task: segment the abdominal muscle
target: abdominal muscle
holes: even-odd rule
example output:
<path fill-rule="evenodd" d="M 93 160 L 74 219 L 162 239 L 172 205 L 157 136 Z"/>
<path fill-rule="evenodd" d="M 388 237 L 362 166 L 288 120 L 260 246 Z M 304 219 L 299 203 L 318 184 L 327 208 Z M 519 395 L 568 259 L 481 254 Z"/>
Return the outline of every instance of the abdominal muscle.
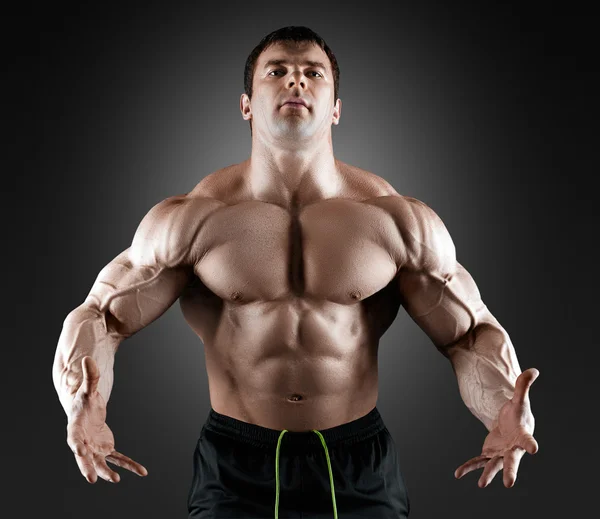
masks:
<path fill-rule="evenodd" d="M 375 407 L 378 394 L 377 352 L 378 340 L 369 336 L 361 304 L 343 305 L 326 302 L 309 302 L 299 297 L 276 302 L 256 302 L 243 305 L 224 302 L 212 336 L 202 334 L 198 326 L 205 327 L 189 318 L 190 308 L 183 312 L 189 323 L 197 331 L 204 342 L 211 406 L 218 413 L 270 429 L 295 431 L 322 430 L 352 421 L 365 415 Z"/>

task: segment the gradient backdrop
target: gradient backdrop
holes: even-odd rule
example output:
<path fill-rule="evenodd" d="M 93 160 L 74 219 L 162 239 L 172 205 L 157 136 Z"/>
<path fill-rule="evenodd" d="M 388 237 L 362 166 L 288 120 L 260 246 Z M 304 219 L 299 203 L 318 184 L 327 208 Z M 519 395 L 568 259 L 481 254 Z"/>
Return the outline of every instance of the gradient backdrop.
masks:
<path fill-rule="evenodd" d="M 246 56 L 265 34 L 286 25 L 307 25 L 324 37 L 338 58 L 341 74 L 342 119 L 333 132 L 335 157 L 383 176 L 401 193 L 423 200 L 441 216 L 454 240 L 459 261 L 471 272 L 488 307 L 509 332 L 523 370 L 535 366 L 542 373 L 530 391 L 540 453 L 523 457 L 515 487 L 506 490 L 499 474 L 486 490 L 477 487 L 480 470 L 456 481 L 452 472 L 479 452 L 487 431 L 463 404 L 451 366 L 403 310 L 381 341 L 379 409 L 399 448 L 401 466 L 411 497 L 413 519 L 583 518 L 595 491 L 588 463 L 594 452 L 591 391 L 597 346 L 597 284 L 592 275 L 593 228 L 596 224 L 591 177 L 599 172 L 593 150 L 598 138 L 591 81 L 596 57 L 591 50 L 593 19 L 581 11 L 539 12 L 498 4 L 476 11 L 438 6 L 416 8 L 370 1 L 356 5 L 313 2 L 234 3 L 222 1 L 209 6 L 164 4 L 132 9 L 101 4 L 23 13 L 9 20 L 13 32 L 9 78 L 17 91 L 9 100 L 9 122 L 16 131 L 7 139 L 6 217 L 10 247 L 2 258 L 9 295 L 4 304 L 6 350 L 15 357 L 4 366 L 6 424 L 4 501 L 14 502 L 15 511 L 5 517 L 119 518 L 184 519 L 195 444 L 210 407 L 203 346 L 184 321 L 177 303 L 161 318 L 122 344 L 115 361 L 115 382 L 106 420 L 116 436 L 116 448 L 149 468 L 147 479 L 120 469 L 121 483 L 85 482 L 66 443 L 66 417 L 53 388 L 50 370 L 65 315 L 83 302 L 100 269 L 130 244 L 138 223 L 152 206 L 170 195 L 186 193 L 211 171 L 244 160 L 251 151 L 250 129 L 238 111 Z"/>

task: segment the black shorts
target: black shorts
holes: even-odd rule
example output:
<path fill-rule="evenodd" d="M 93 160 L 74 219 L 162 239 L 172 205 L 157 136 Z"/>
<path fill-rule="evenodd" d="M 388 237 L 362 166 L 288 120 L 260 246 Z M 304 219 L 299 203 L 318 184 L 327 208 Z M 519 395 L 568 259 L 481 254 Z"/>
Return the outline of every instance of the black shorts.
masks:
<path fill-rule="evenodd" d="M 207 421 L 203 427 L 194 454 L 192 483 L 188 496 L 188 519 L 269 519 L 273 518 L 338 519 L 368 518 L 373 519 L 399 519 L 408 517 L 410 507 L 408 493 L 399 466 L 396 446 L 376 407 L 366 415 L 351 422 L 317 432 L 285 432 L 248 423 L 217 413 L 211 408 Z"/>

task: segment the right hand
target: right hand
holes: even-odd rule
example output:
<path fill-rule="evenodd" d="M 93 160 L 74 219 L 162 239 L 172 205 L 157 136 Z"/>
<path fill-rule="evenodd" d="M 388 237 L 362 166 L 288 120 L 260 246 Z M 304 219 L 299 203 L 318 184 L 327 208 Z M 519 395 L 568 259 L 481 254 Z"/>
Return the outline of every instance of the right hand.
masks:
<path fill-rule="evenodd" d="M 106 416 L 106 402 L 102 396 L 97 390 L 100 376 L 98 367 L 92 357 L 87 356 L 82 359 L 83 381 L 72 402 L 72 408 L 67 428 L 67 442 L 74 454 L 80 471 L 89 483 L 95 483 L 98 476 L 107 481 L 117 483 L 121 480 L 119 474 L 110 469 L 106 461 L 131 471 L 141 476 L 145 476 L 149 473 L 144 467 L 126 456 L 114 450 L 114 437 L 112 432 L 105 422 Z"/>

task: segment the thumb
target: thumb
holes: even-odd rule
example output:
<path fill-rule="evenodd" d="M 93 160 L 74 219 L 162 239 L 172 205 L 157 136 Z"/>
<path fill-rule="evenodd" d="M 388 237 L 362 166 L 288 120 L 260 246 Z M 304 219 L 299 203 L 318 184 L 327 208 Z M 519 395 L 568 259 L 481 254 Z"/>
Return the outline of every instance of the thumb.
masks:
<path fill-rule="evenodd" d="M 530 454 L 534 454 L 538 452 L 539 448 L 538 443 L 532 435 L 528 434 L 523 437 L 519 442 L 519 446 L 525 450 Z"/>
<path fill-rule="evenodd" d="M 84 395 L 88 397 L 92 395 L 97 389 L 100 376 L 99 375 L 99 370 L 96 363 L 93 358 L 89 356 L 85 356 L 82 360 L 83 381 L 82 384 L 81 389 Z"/>
<path fill-rule="evenodd" d="M 520 374 L 516 381 L 514 394 L 513 398 L 513 402 L 520 404 L 523 404 L 527 398 L 529 389 L 533 383 L 539 375 L 539 371 L 535 368 L 530 368 Z"/>

